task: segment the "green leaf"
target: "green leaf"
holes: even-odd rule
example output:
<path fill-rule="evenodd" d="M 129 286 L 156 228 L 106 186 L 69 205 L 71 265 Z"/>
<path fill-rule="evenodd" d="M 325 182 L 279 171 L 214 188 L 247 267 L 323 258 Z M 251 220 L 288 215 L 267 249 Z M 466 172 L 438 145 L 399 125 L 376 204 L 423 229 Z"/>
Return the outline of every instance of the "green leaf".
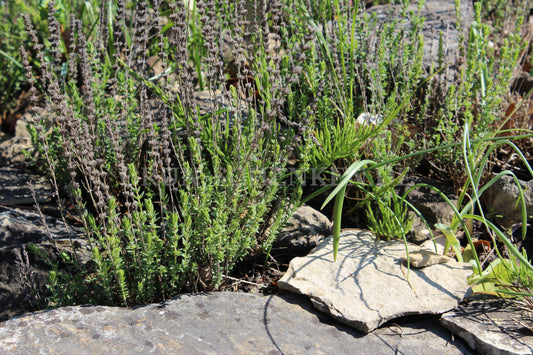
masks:
<path fill-rule="evenodd" d="M 438 223 L 434 225 L 438 229 L 443 233 L 446 239 L 444 252 L 446 253 L 449 249 L 451 247 L 455 254 L 458 260 L 458 261 L 462 262 L 463 260 L 460 244 L 459 240 L 456 237 L 453 230 L 449 227 L 443 224 Z"/>
<path fill-rule="evenodd" d="M 367 165 L 371 164 L 375 164 L 375 162 L 371 160 L 364 160 L 353 163 L 342 176 L 339 184 L 328 196 L 321 207 L 321 209 L 325 207 L 333 198 L 337 196 L 341 189 L 345 190 L 350 180 L 354 175 L 360 171 Z"/>

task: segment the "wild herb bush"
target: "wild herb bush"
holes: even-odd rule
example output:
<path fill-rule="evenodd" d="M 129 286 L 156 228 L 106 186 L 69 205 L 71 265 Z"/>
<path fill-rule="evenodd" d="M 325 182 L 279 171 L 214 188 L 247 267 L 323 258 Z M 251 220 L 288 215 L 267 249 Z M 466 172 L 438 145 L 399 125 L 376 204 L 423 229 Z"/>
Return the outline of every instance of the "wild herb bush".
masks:
<path fill-rule="evenodd" d="M 28 13 L 36 25 L 40 29 L 46 29 L 46 23 L 41 20 L 42 9 L 46 17 L 46 8 L 41 7 L 38 1 L 27 1 L 15 0 L 13 1 L 4 1 L 0 2 L 0 34 L 2 37 L 0 44 L 0 68 L 5 75 L 0 76 L 0 113 L 6 113 L 16 109 L 20 103 L 17 99 L 17 95 L 20 95 L 23 90 L 25 85 L 24 68 L 21 62 L 19 47 L 26 43 L 27 39 L 24 33 L 24 23 L 19 13 Z"/>
<path fill-rule="evenodd" d="M 310 164 L 315 170 L 307 176 L 313 178 L 319 175 L 322 181 L 336 185 L 335 176 L 340 176 L 353 162 L 367 159 L 383 161 L 414 147 L 414 142 L 408 140 L 403 119 L 416 115 L 417 106 L 410 104 L 424 79 L 422 28 L 425 20 L 420 16 L 423 2 L 411 13 L 406 7 L 398 6 L 388 14 L 386 22 L 365 11 L 365 3 L 361 1 L 340 1 L 320 1 L 315 4 L 298 0 L 290 6 L 295 16 L 290 18 L 293 32 L 288 38 L 301 38 L 297 46 L 306 50 L 304 58 L 300 57 L 302 75 L 293 102 L 308 102 L 314 108 L 312 118 L 314 125 L 313 145 L 310 152 Z M 400 236 L 402 226 L 407 233 L 411 227 L 405 206 L 395 196 L 394 187 L 407 172 L 408 163 L 402 162 L 372 172 L 372 176 L 356 178 L 358 187 L 366 181 L 373 181 L 362 190 L 352 187 L 348 191 L 352 198 L 346 210 L 353 215 L 367 215 L 367 227 L 378 230 L 380 234 L 391 232 L 396 236 Z M 389 211 L 402 212 L 401 226 L 390 224 L 384 227 L 380 220 L 392 221 Z M 370 203 L 374 198 L 380 200 L 379 204 Z M 378 205 L 382 212 L 374 211 Z"/>
<path fill-rule="evenodd" d="M 14 109 L 16 105 L 15 98 L 16 93 L 20 92 L 22 86 L 24 81 L 24 69 L 19 60 L 11 54 L 17 54 L 22 41 L 20 37 L 19 33 L 23 32 L 23 25 L 21 21 L 14 24 L 9 21 L 14 17 L 13 12 L 15 11 L 15 7 L 8 6 L 7 2 L 0 5 L 0 33 L 3 39 L 0 45 L 0 69 L 6 73 L 12 73 L 12 75 L 0 76 L 0 112 L 5 112 Z"/>
<path fill-rule="evenodd" d="M 297 33 L 303 33 L 307 41 L 301 45 L 309 50 L 302 62 L 305 81 L 301 80 L 310 97 L 316 98 L 316 116 L 315 145 L 311 152 L 311 166 L 335 170 L 344 168 L 355 160 L 372 156 L 367 144 L 375 138 L 382 139 L 381 131 L 389 125 L 396 116 L 409 114 L 412 110 L 407 104 L 400 112 L 396 109 L 412 96 L 422 78 L 422 36 L 423 20 L 417 12 L 409 13 L 400 8 L 390 14 L 389 21 L 378 20 L 375 14 L 371 15 L 364 11 L 365 2 L 320 1 L 315 5 L 297 1 L 294 6 Z M 363 113 L 383 118 L 376 126 L 361 124 L 357 119 Z M 401 20 L 409 20 L 410 28 L 402 28 Z M 386 144 L 395 144 L 393 139 Z"/>
<path fill-rule="evenodd" d="M 421 144 L 412 145 L 418 149 L 436 147 L 461 140 L 462 128 L 466 123 L 470 128 L 471 139 L 481 139 L 494 136 L 501 128 L 506 108 L 502 106 L 505 98 L 509 93 L 512 75 L 524 46 L 520 33 L 526 11 L 516 14 L 512 30 L 500 32 L 489 24 L 482 18 L 483 2 L 475 2 L 474 7 L 474 19 L 465 30 L 461 26 L 460 31 L 466 30 L 466 38 L 460 37 L 458 57 L 456 63 L 446 63 L 447 67 L 455 65 L 457 72 L 454 82 L 429 83 L 438 90 L 426 97 L 426 104 L 415 122 L 421 129 L 412 137 Z M 461 149 L 440 149 L 427 157 L 436 173 L 452 180 L 457 189 L 461 188 L 465 177 Z M 484 151 L 477 151 L 475 155 L 482 156 Z M 463 15 L 457 10 L 458 21 Z M 521 1 L 521 7 L 525 8 L 525 2 Z M 458 1 L 455 6 L 458 10 Z"/>
<path fill-rule="evenodd" d="M 496 138 L 506 120 L 502 106 L 505 96 L 509 94 L 510 80 L 520 54 L 524 48 L 520 34 L 524 11 L 515 13 L 521 14 L 511 30 L 500 35 L 482 19 L 481 1 L 475 4 L 474 22 L 468 23 L 467 36 L 462 36 L 463 28 L 459 28 L 459 55 L 450 62 L 444 62 L 442 34 L 439 49 L 439 60 L 427 71 L 421 64 L 423 45 L 420 35 L 425 20 L 404 10 L 409 2 L 404 3 L 400 13 L 411 24 L 409 36 L 393 21 L 390 29 L 384 24 L 384 37 L 365 36 L 373 26 L 371 20 L 364 21 L 362 27 L 356 27 L 356 16 L 342 16 L 333 9 L 346 9 L 333 1 L 331 14 L 335 14 L 331 27 L 346 25 L 332 42 L 336 46 L 326 46 L 328 35 L 319 33 L 320 47 L 324 53 L 344 65 L 323 66 L 337 69 L 342 75 L 328 77 L 328 83 L 337 83 L 335 78 L 351 78 L 346 85 L 330 85 L 335 88 L 344 87 L 350 90 L 338 90 L 338 97 L 330 91 L 322 96 L 330 113 L 321 117 L 334 118 L 326 127 L 340 127 L 339 132 L 317 129 L 315 134 L 318 142 L 313 152 L 319 151 L 323 162 L 334 171 L 348 163 L 348 168 L 339 170 L 340 179 L 313 193 L 307 200 L 330 188 L 334 190 L 326 199 L 324 205 L 335 197 L 334 249 L 337 245 L 345 193 L 356 190 L 364 193 L 354 196 L 363 204 L 372 203 L 367 208 L 369 227 L 385 237 L 403 236 L 410 226 L 410 220 L 406 214 L 404 197 L 397 196 L 393 188 L 403 175 L 398 173 L 404 163 L 414 168 L 424 154 L 437 178 L 452 181 L 461 194 L 474 194 L 477 185 L 464 183 L 468 178 L 461 145 L 455 143 L 462 139 L 462 127 L 471 127 L 469 134 L 476 143 L 470 156 L 476 158 L 468 163 L 474 166 L 480 163 L 492 140 Z M 349 119 L 359 112 L 368 112 L 370 118 L 382 113 L 383 124 L 369 134 L 360 128 L 341 147 L 349 147 L 352 143 L 356 154 L 339 156 L 339 160 L 327 159 L 335 155 L 325 153 L 324 147 L 331 149 L 349 129 L 343 119 Z M 351 67 L 350 53 L 353 48 L 362 49 L 354 53 L 372 58 L 370 62 L 360 61 L 353 64 L 358 76 L 345 75 Z M 451 82 L 443 73 L 454 68 L 458 72 Z M 458 23 L 461 23 L 460 2 L 456 1 Z M 344 107 L 352 107 L 351 115 L 342 115 Z M 362 78 L 363 85 L 354 84 L 356 77 Z M 343 100 L 353 100 L 351 105 L 342 105 Z M 351 33 L 347 38 L 343 45 L 342 36 Z M 393 69 L 400 62 L 399 73 Z M 396 125 L 390 124 L 393 118 L 397 119 Z M 363 46 L 374 39 L 373 45 Z M 389 139 L 380 139 L 387 133 Z M 359 44 L 358 38 L 367 39 Z M 492 41 L 497 39 L 499 46 Z M 423 6 L 423 0 L 417 6 Z"/>
<path fill-rule="evenodd" d="M 228 86 L 224 64 L 220 59 L 223 43 L 219 41 L 222 30 L 228 32 L 236 53 L 244 53 L 248 46 L 243 38 L 248 38 L 245 2 L 240 2 L 221 13 L 214 1 L 198 2 L 192 10 L 185 9 L 182 1 L 164 3 L 140 1 L 129 13 L 122 0 L 106 15 L 95 39 L 88 41 L 80 21 L 73 21 L 67 62 L 60 57 L 61 37 L 55 14 L 55 3 L 51 0 L 49 7 L 50 62 L 41 54 L 42 79 L 33 77 L 26 51 L 22 50 L 25 66 L 34 89 L 38 82 L 46 89 L 47 102 L 59 113 L 54 123 L 40 121 L 32 128 L 40 159 L 47 163 L 62 206 L 72 205 L 91 245 L 93 261 L 84 268 L 73 261 L 71 272 L 52 271 L 50 278 L 54 304 L 89 303 L 132 305 L 163 300 L 180 292 L 216 289 L 238 260 L 267 251 L 276 232 L 295 206 L 301 192 L 299 185 L 285 183 L 289 174 L 297 174 L 307 168 L 307 148 L 310 126 L 306 120 L 293 121 L 283 113 L 284 95 L 290 94 L 292 79 L 284 76 L 280 69 L 283 54 L 279 44 L 266 48 L 271 43 L 279 43 L 281 15 L 271 10 L 265 23 L 255 24 L 254 43 L 259 52 L 242 59 L 239 55 L 234 63 L 236 81 Z M 25 18 L 26 27 L 35 49 L 43 53 L 30 20 Z M 194 97 L 202 85 L 209 99 L 206 110 Z M 149 62 L 155 58 L 162 65 L 161 73 L 153 75 Z M 281 5 L 273 0 L 270 7 L 280 9 Z M 248 76 L 259 77 L 255 82 L 245 81 Z"/>
<path fill-rule="evenodd" d="M 339 33 L 353 33 L 344 41 L 333 41 L 337 48 L 358 48 L 357 55 L 368 59 L 353 63 L 357 75 L 339 75 L 340 78 L 350 78 L 338 97 L 353 99 L 351 105 L 335 104 L 335 108 L 352 107 L 351 115 L 341 115 L 342 119 L 353 117 L 362 112 L 368 112 L 373 115 L 382 114 L 383 124 L 373 131 L 366 131 L 360 127 L 354 130 L 355 134 L 348 134 L 349 128 L 357 125 L 329 123 L 330 131 L 318 131 L 318 151 L 326 164 L 336 159 L 328 159 L 322 147 L 334 148 L 336 143 L 341 147 L 353 147 L 355 153 L 335 162 L 330 170 L 344 172 L 342 168 L 352 163 L 368 159 L 379 164 L 385 161 L 395 161 L 390 166 L 364 169 L 363 174 L 355 177 L 352 195 L 365 206 L 369 227 L 380 234 L 399 235 L 411 228 L 403 201 L 395 193 L 393 189 L 405 172 L 404 168 L 416 168 L 421 159 L 429 163 L 431 176 L 452 182 L 458 191 L 463 187 L 466 178 L 461 146 L 452 144 L 461 140 L 462 128 L 466 123 L 471 129 L 470 133 L 473 140 L 495 138 L 504 123 L 504 99 L 508 94 L 513 71 L 524 48 L 520 33 L 525 12 L 515 12 L 517 21 L 501 35 L 482 18 L 482 2 L 475 5 L 474 21 L 467 24 L 466 38 L 459 36 L 459 54 L 454 62 L 445 62 L 442 54 L 443 42 L 441 35 L 439 58 L 429 70 L 422 65 L 423 41 L 420 37 L 425 21 L 416 12 L 411 13 L 401 8 L 398 19 L 385 25 L 366 20 L 352 32 L 345 28 Z M 479 144 L 474 156 L 482 157 L 488 145 Z M 453 81 L 447 81 L 446 72 L 454 67 L 457 73 Z M 408 32 L 400 27 L 401 19 L 407 19 L 410 26 Z M 456 1 L 457 20 L 461 25 L 462 15 Z M 376 36 L 376 24 L 382 27 L 383 36 Z M 345 23 L 352 26 L 358 21 L 351 16 Z M 336 68 L 351 68 L 351 64 L 335 65 Z M 342 133 L 330 133 L 332 127 L 338 127 Z M 338 140 L 343 134 L 350 137 L 344 142 Z M 337 17 L 340 29 L 343 22 L 341 15 Z M 332 101 L 332 94 L 322 96 Z M 329 49 L 328 53 L 344 52 Z M 346 112 L 340 108 L 331 112 Z M 395 159 L 404 153 L 406 158 Z M 333 113 L 322 117 L 336 117 Z M 426 152 L 426 156 L 412 152 Z M 361 80 L 361 85 L 357 87 L 357 79 Z M 397 218 L 388 218 L 393 213 Z M 419 10 L 423 2 L 418 2 Z M 336 82 L 334 78 L 327 82 Z"/>
<path fill-rule="evenodd" d="M 0 34 L 2 38 L 0 45 L 0 68 L 5 75 L 0 76 L 0 114 L 6 115 L 15 111 L 24 109 L 27 104 L 26 100 L 27 86 L 24 67 L 20 52 L 20 45 L 28 46 L 29 40 L 24 30 L 24 24 L 21 13 L 27 14 L 36 28 L 36 34 L 43 46 L 47 56 L 50 43 L 47 37 L 47 1 L 37 0 L 11 0 L 0 2 Z M 104 7 L 106 3 L 101 1 L 67 0 L 57 2 L 55 15 L 61 27 L 61 36 L 67 40 L 71 20 L 73 16 L 80 19 L 87 28 L 93 28 L 87 33 L 91 35 L 94 31 L 93 25 L 98 22 L 98 11 L 100 7 Z M 39 71 L 40 63 L 35 57 L 35 52 L 29 57 L 36 72 L 36 76 L 40 75 Z M 59 50 L 65 55 L 66 47 Z"/>

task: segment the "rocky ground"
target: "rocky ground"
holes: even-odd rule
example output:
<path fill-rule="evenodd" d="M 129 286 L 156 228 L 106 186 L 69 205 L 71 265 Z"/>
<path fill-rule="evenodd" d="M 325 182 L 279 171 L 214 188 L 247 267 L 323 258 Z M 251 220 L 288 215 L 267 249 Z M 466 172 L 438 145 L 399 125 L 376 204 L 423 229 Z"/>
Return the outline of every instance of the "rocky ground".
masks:
<path fill-rule="evenodd" d="M 468 354 L 472 353 L 467 345 L 440 326 L 434 316 L 396 321 L 367 335 L 335 321 L 314 309 L 307 298 L 291 294 L 264 296 L 258 294 L 221 292 L 201 295 L 183 295 L 160 305 L 149 305 L 132 310 L 106 307 L 70 307 L 23 316 L 0 324 L 0 347 L 3 351 L 17 354 L 42 353 L 113 353 L 144 354 L 148 353 L 191 354 L 349 354 L 355 353 L 376 354 Z"/>
<path fill-rule="evenodd" d="M 71 250 L 74 243 L 81 258 L 87 260 L 89 252 L 74 219 L 67 215 L 63 221 L 55 209 L 52 190 L 45 178 L 28 166 L 23 150 L 32 147 L 24 125 L 31 120 L 28 113 L 12 124 L 11 134 L 3 134 L 0 145 L 0 322 L 0 351 L 21 354 L 40 352 L 47 353 L 347 353 L 469 354 L 474 352 L 492 354 L 533 354 L 533 335 L 530 312 L 509 301 L 472 295 L 465 278 L 471 273 L 470 266 L 433 253 L 432 244 L 423 243 L 429 232 L 420 221 L 415 221 L 410 240 L 417 243 L 409 246 L 412 267 L 407 270 L 405 244 L 398 241 L 378 242 L 369 231 L 350 229 L 342 231 L 338 260 L 334 263 L 332 254 L 331 221 L 317 210 L 305 205 L 297 211 L 274 245 L 272 256 L 267 264 L 250 262 L 239 265 L 235 273 L 226 279 L 223 288 L 226 292 L 179 296 L 164 303 L 130 309 L 115 307 L 81 306 L 29 313 L 43 308 L 48 265 L 28 250 L 28 243 L 35 243 L 46 257 L 52 257 L 56 248 Z M 496 215 L 502 215 L 509 227 L 521 220 L 518 211 L 509 208 L 517 198 L 517 190 L 510 181 L 503 180 L 487 193 L 490 210 Z M 426 190 L 420 189 L 410 195 L 411 201 L 431 223 L 448 223 L 452 215 L 451 209 Z M 444 13 L 431 7 L 438 1 L 429 1 L 429 17 L 437 26 Z M 514 86 L 521 90 L 532 80 L 521 73 Z M 528 209 L 533 210 L 533 186 L 527 192 Z M 34 199 L 41 205 L 42 215 L 34 208 Z M 404 182 L 403 189 L 416 182 L 412 179 Z M 533 183 L 522 181 L 524 188 Z M 442 7 L 454 7 L 452 1 Z"/>

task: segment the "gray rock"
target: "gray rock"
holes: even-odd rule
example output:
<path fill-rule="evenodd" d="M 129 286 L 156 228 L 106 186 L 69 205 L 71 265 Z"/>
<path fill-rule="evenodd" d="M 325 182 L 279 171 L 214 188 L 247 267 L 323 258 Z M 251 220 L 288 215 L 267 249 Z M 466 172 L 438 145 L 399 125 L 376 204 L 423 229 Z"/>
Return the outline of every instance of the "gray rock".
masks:
<path fill-rule="evenodd" d="M 30 151 L 32 148 L 31 139 L 28 137 L 21 137 L 15 136 L 0 143 L 0 165 L 4 166 L 9 165 L 22 165 L 26 164 L 28 160 L 23 151 Z"/>
<path fill-rule="evenodd" d="M 27 128 L 27 124 L 32 124 L 37 118 L 42 119 L 49 125 L 53 122 L 54 111 L 47 108 L 36 108 L 35 112 L 30 110 L 23 114 L 21 118 L 16 121 L 14 129 L 14 135 L 7 139 L 3 139 L 0 145 L 0 166 L 15 165 L 26 165 L 28 162 L 28 158 L 24 153 L 25 151 L 30 154 L 33 152 L 33 147 L 30 135 Z"/>
<path fill-rule="evenodd" d="M 512 177 L 508 176 L 504 176 L 489 187 L 481 197 L 485 210 L 485 216 L 495 222 L 499 223 L 502 227 L 506 228 L 516 223 L 520 223 L 522 219 L 521 212 L 521 207 L 518 202 L 519 194 L 518 188 Z M 521 186 L 524 193 L 527 211 L 529 216 L 533 210 L 533 179 L 527 182 L 520 181 Z"/>
<path fill-rule="evenodd" d="M 50 216 L 44 216 L 47 227 L 43 226 L 41 217 L 35 212 L 10 207 L 0 206 L 0 321 L 28 311 L 42 308 L 45 304 L 45 287 L 50 265 L 28 250 L 28 243 L 35 243 L 43 257 L 51 262 L 55 262 L 60 251 L 64 251 L 72 255 L 74 245 L 81 264 L 85 264 L 90 258 L 91 253 L 86 241 L 81 236 L 81 231 L 76 228 L 66 226 L 62 221 Z"/>
<path fill-rule="evenodd" d="M 443 255 L 445 246 L 446 238 L 440 231 L 435 234 L 435 239 L 431 240 L 427 240 L 420 244 L 421 249 L 422 249 L 434 252 Z"/>
<path fill-rule="evenodd" d="M 31 183 L 38 203 L 47 203 L 51 201 L 52 189 L 47 179 L 40 174 L 33 173 L 26 170 L 12 167 L 0 167 L 0 204 L 7 205 L 34 204 L 34 200 L 30 186 L 28 183 Z"/>
<path fill-rule="evenodd" d="M 533 337 L 530 329 L 526 329 L 522 324 L 527 324 L 531 327 L 531 317 L 524 318 L 525 312 L 506 299 L 491 299 L 469 301 L 466 306 L 461 305 L 456 309 L 442 315 L 440 322 L 444 326 L 467 342 L 472 349 L 479 353 L 491 355 L 502 354 L 533 354 Z"/>
<path fill-rule="evenodd" d="M 224 111 L 218 115 L 217 114 L 218 123 L 223 131 L 228 124 L 230 129 L 234 127 L 237 119 L 240 119 L 243 124 L 247 123 L 248 115 L 247 107 L 248 103 L 240 98 L 238 103 L 234 100 L 227 97 L 227 92 L 219 90 L 212 92 L 208 90 L 193 92 L 194 107 L 193 110 L 198 112 L 200 116 L 207 115 L 214 111 L 215 112 L 222 110 Z M 181 131 L 179 135 L 186 135 L 185 131 Z"/>
<path fill-rule="evenodd" d="M 454 214 L 453 210 L 437 192 L 429 188 L 421 187 L 417 187 L 408 194 L 406 198 L 422 215 L 429 225 L 435 236 L 436 230 L 433 226 L 438 223 L 449 225 L 453 218 Z M 448 187 L 434 180 L 415 176 L 407 178 L 398 185 L 397 190 L 401 196 L 410 188 L 419 183 L 424 183 L 436 187 L 448 197 L 455 206 L 457 203 L 457 198 L 452 190 Z M 410 212 L 413 217 L 413 223 L 411 231 L 407 235 L 408 240 L 415 243 L 419 243 L 430 238 L 430 232 L 427 226 L 420 217 L 416 216 L 414 212 Z"/>
<path fill-rule="evenodd" d="M 454 73 L 453 68 L 454 63 L 456 63 L 459 52 L 460 27 L 464 32 L 467 39 L 469 25 L 473 20 L 473 14 L 474 14 L 472 2 L 468 1 L 460 1 L 461 23 L 457 23 L 455 4 L 455 0 L 440 1 L 442 0 L 427 0 L 421 10 L 420 16 L 425 18 L 424 27 L 422 33 L 424 37 L 424 53 L 423 60 L 426 67 L 430 67 L 432 63 L 438 63 L 440 33 L 442 32 L 444 55 L 443 62 L 452 64 L 451 69 L 445 72 L 445 78 L 449 81 L 453 80 Z M 388 5 L 373 6 L 367 10 L 370 13 L 376 13 L 379 20 L 385 20 L 389 17 L 389 13 L 394 10 L 399 11 L 401 5 L 392 6 Z M 418 1 L 411 1 L 408 7 L 408 11 L 417 12 L 418 5 Z M 408 20 L 405 26 L 409 26 Z"/>
<path fill-rule="evenodd" d="M 134 309 L 93 306 L 68 307 L 25 315 L 0 324 L 0 350 L 14 354 L 48 353 L 65 354 L 244 354 L 351 354 L 355 352 L 369 354 L 396 354 L 400 353 L 417 354 L 470 354 L 468 348 L 460 341 L 454 341 L 449 334 L 429 319 L 412 322 L 401 322 L 367 335 L 335 322 L 319 312 L 314 311 L 308 300 L 296 295 L 266 296 L 255 294 L 222 292 L 209 294 L 191 295 L 181 295 L 163 304 L 153 304 Z"/>
<path fill-rule="evenodd" d="M 13 137 L 11 135 L 1 130 L 0 131 L 0 144 L 8 140 Z"/>
<path fill-rule="evenodd" d="M 329 237 L 306 257 L 298 257 L 291 260 L 287 273 L 277 282 L 280 288 L 309 296 L 316 308 L 330 314 L 340 321 L 365 332 L 370 332 L 389 320 L 406 315 L 421 314 L 437 314 L 451 310 L 463 299 L 468 291 L 467 278 L 472 272 L 471 265 L 453 260 L 419 269 L 411 268 L 407 279 L 408 271 L 402 260 L 406 255 L 405 244 L 401 241 L 394 240 L 386 242 L 377 241 L 371 232 L 354 229 L 341 232 L 337 262 L 333 262 L 333 238 Z M 410 245 L 409 251 L 421 250 L 418 246 Z"/>
<path fill-rule="evenodd" d="M 4 206 L 0 206 L 0 247 L 3 248 L 11 247 L 31 242 L 36 243 L 42 242 L 48 240 L 60 240 L 79 237 L 83 232 L 79 229 L 65 224 L 59 219 L 49 216 L 45 216 L 43 221 L 40 215 L 33 211 L 24 210 L 19 208 L 12 208 Z M 46 223 L 46 228 L 42 224 Z"/>
<path fill-rule="evenodd" d="M 305 255 L 312 249 L 316 247 L 317 243 L 332 233 L 333 224 L 328 218 L 318 211 L 307 205 L 303 205 L 296 210 L 286 226 L 279 232 L 273 245 L 273 250 L 277 252 L 285 252 L 294 255 Z"/>
<path fill-rule="evenodd" d="M 521 95 L 526 95 L 533 87 L 533 78 L 528 72 L 520 71 L 521 72 L 515 74 L 511 85 L 511 91 L 519 93 Z"/>
<path fill-rule="evenodd" d="M 194 92 L 194 99 L 198 109 L 200 115 L 204 115 L 208 114 L 214 110 L 221 108 L 225 108 L 230 109 L 231 101 L 226 98 L 221 91 L 211 92 L 207 90 L 202 91 Z"/>

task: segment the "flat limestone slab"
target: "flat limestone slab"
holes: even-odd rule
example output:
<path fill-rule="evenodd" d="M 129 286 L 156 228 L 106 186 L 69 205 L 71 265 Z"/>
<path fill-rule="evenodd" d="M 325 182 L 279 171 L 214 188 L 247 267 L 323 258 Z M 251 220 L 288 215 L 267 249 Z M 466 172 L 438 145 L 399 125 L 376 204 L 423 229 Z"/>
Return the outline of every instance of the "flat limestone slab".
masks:
<path fill-rule="evenodd" d="M 316 308 L 331 315 L 340 321 L 364 332 L 370 332 L 389 320 L 406 315 L 443 313 L 452 309 L 464 298 L 469 289 L 466 278 L 472 273 L 471 265 L 452 260 L 422 268 L 410 268 L 408 282 L 407 277 L 408 270 L 402 259 L 406 256 L 405 243 L 395 240 L 387 242 L 376 241 L 372 232 L 354 229 L 341 232 L 337 262 L 333 262 L 333 238 L 329 237 L 307 256 L 292 259 L 286 274 L 277 282 L 280 288 L 309 296 Z M 421 250 L 418 246 L 410 245 L 408 249 L 412 252 Z"/>
<path fill-rule="evenodd" d="M 298 295 L 264 296 L 256 294 L 222 292 L 209 294 L 182 295 L 162 304 L 152 304 L 132 310 L 127 308 L 94 306 L 82 307 L 68 307 L 26 315 L 0 323 L 0 353 L 19 354 L 225 354 L 425 354 L 471 354 L 466 345 L 461 339 L 453 340 L 450 332 L 440 327 L 436 319 L 428 319 L 396 324 L 367 335 L 334 321 L 329 317 L 315 310 L 306 298 Z"/>
<path fill-rule="evenodd" d="M 38 203 L 51 202 L 52 188 L 50 184 L 44 176 L 21 169 L 10 167 L 0 167 L 0 204 L 7 205 L 34 204 L 34 201 L 31 190 L 28 183 L 32 183 Z"/>
<path fill-rule="evenodd" d="M 461 305 L 456 309 L 442 315 L 440 322 L 445 327 L 465 340 L 473 350 L 482 354 L 533 354 L 533 333 L 524 325 L 531 326 L 531 316 L 508 300 L 500 299 L 489 299 L 485 300 L 469 300 L 465 306 Z"/>

